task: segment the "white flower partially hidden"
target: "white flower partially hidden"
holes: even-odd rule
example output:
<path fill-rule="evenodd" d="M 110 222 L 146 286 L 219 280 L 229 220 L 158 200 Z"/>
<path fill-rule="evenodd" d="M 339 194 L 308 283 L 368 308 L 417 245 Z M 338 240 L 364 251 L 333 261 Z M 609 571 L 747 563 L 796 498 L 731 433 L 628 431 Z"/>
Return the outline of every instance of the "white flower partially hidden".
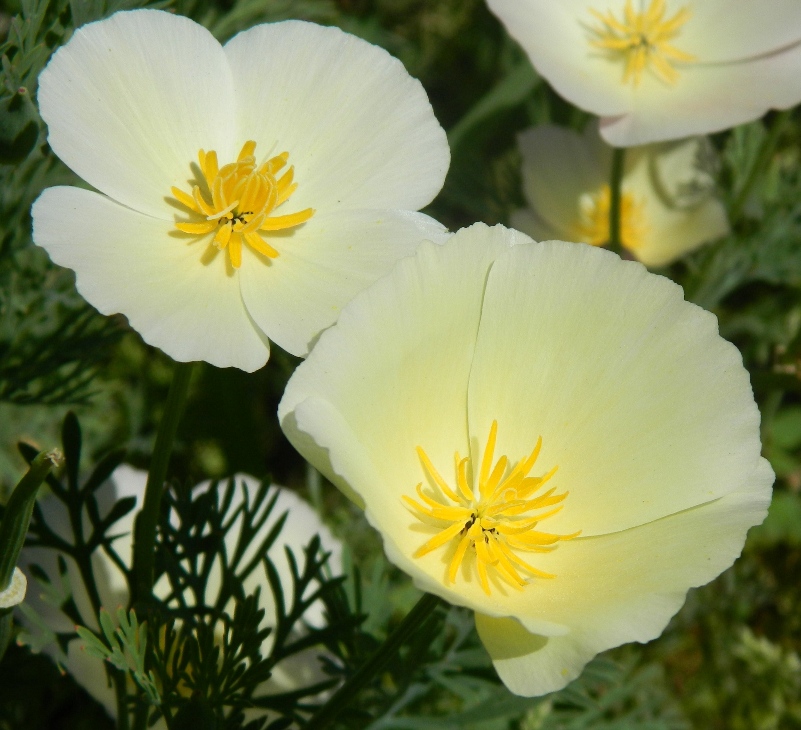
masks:
<path fill-rule="evenodd" d="M 79 292 L 103 314 L 122 312 L 144 339 L 180 361 L 204 360 L 216 366 L 256 370 L 269 359 L 269 339 L 296 356 L 305 356 L 317 334 L 335 321 L 342 306 L 426 239 L 441 241 L 447 235 L 441 224 L 416 211 L 431 201 L 441 187 L 449 164 L 449 145 L 420 83 L 409 76 L 402 64 L 383 50 L 335 28 L 294 21 L 256 26 L 221 46 L 206 29 L 185 18 L 161 11 L 133 10 L 84 26 L 55 54 L 39 78 L 38 100 L 53 151 L 99 193 L 67 186 L 47 189 L 33 206 L 33 237 L 57 263 L 75 270 Z"/>
<path fill-rule="evenodd" d="M 655 267 L 666 265 L 699 246 L 729 233 L 729 226 L 725 208 L 715 194 L 715 182 L 708 169 L 712 151 L 706 138 L 694 138 L 678 142 L 660 143 L 628 149 L 622 186 L 621 209 L 621 243 L 642 263 Z M 611 149 L 599 138 L 595 124 L 590 124 L 582 135 L 568 129 L 545 125 L 527 130 L 519 136 L 525 197 L 531 207 L 512 213 L 512 226 L 539 240 L 555 239 L 605 245 L 609 239 Z"/>
<path fill-rule="evenodd" d="M 25 599 L 27 588 L 27 580 L 23 572 L 15 566 L 10 583 L 2 590 L 0 590 L 0 609 L 7 609 L 19 605 Z"/>
<path fill-rule="evenodd" d="M 761 117 L 767 110 L 788 108 L 801 102 L 801 2 L 790 0 L 557 0 L 486 0 L 491 10 L 500 18 L 511 36 L 520 43 L 534 66 L 559 94 L 580 108 L 602 117 L 600 134 L 614 146 L 631 146 L 719 131 Z"/>
<path fill-rule="evenodd" d="M 443 246 L 426 245 L 351 303 L 291 378 L 278 411 L 284 431 L 300 452 L 365 509 L 368 521 L 381 533 L 388 556 L 423 590 L 474 610 L 479 633 L 503 681 L 515 694 L 539 695 L 565 686 L 596 653 L 623 643 L 655 639 L 682 604 L 688 588 L 706 583 L 728 567 L 741 551 L 748 528 L 765 518 L 774 474 L 760 454 L 759 415 L 739 352 L 718 335 L 715 316 L 684 300 L 679 286 L 601 248 L 560 242 L 535 243 L 513 230 L 479 224 L 456 234 Z"/>
<path fill-rule="evenodd" d="M 277 500 L 270 515 L 254 537 L 240 564 L 248 564 L 255 555 L 256 548 L 267 536 L 284 513 L 288 515 L 279 536 L 267 553 L 278 573 L 285 596 L 291 596 L 293 587 L 292 575 L 285 548 L 289 548 L 302 566 L 303 550 L 315 534 L 320 535 L 322 550 L 331 553 L 327 564 L 334 575 L 342 571 L 342 547 L 310 506 L 290 490 L 274 486 L 278 491 Z M 74 625 L 56 606 L 69 597 L 73 599 L 87 627 L 100 630 L 77 566 L 70 557 L 66 559 L 68 573 L 66 586 L 58 570 L 56 552 L 46 548 L 24 548 L 19 561 L 24 569 L 35 563 L 45 571 L 49 585 L 32 578 L 25 612 L 19 619 L 34 634 L 72 633 Z M 132 537 L 135 516 L 141 507 L 147 476 L 146 472 L 123 465 L 116 469 L 111 479 L 98 489 L 96 495 L 102 516 L 119 500 L 126 497 L 136 497 L 136 507 L 113 525 L 111 534 L 118 535 L 111 543 L 127 569 L 131 568 Z M 43 650 L 65 665 L 68 672 L 115 718 L 117 713 L 115 691 L 109 684 L 103 662 L 82 650 L 83 641 L 76 637 L 70 641 L 65 655 L 55 643 L 39 643 L 34 648 Z M 323 650 L 311 649 L 280 663 L 264 687 L 266 691 L 291 691 L 324 679 L 317 656 Z M 101 549 L 92 554 L 92 565 L 102 606 L 114 615 L 118 607 L 127 606 L 130 597 L 125 576 L 113 559 Z M 265 610 L 265 622 L 272 627 L 276 619 L 274 599 L 263 563 L 258 564 L 241 585 L 246 596 L 260 589 L 259 607 Z M 58 536 L 69 541 L 73 539 L 70 521 L 63 504 L 51 496 L 39 502 L 48 524 Z M 251 503 L 259 488 L 259 481 L 248 475 L 237 475 L 229 512 L 236 509 L 247 495 Z M 206 588 L 206 600 L 213 602 L 221 589 L 221 568 L 214 564 Z M 242 520 L 241 514 L 225 535 L 227 554 L 234 554 Z M 317 601 L 309 607 L 303 619 L 313 626 L 323 625 L 323 606 Z M 165 599 L 171 591 L 165 576 L 153 588 L 157 598 Z M 208 488 L 209 482 L 204 482 L 195 489 L 202 490 Z M 233 604 L 225 609 L 233 614 Z M 268 637 L 266 652 L 273 639 Z"/>

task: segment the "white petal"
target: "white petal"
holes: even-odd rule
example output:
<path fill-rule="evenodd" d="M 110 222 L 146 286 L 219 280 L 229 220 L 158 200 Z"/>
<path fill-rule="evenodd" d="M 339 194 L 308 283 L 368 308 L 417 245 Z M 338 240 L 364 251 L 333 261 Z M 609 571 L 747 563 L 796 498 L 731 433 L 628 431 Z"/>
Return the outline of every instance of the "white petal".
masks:
<path fill-rule="evenodd" d="M 519 135 L 518 142 L 522 157 L 523 188 L 525 197 L 538 216 L 544 220 L 562 236 L 569 240 L 576 235 L 575 230 L 580 220 L 579 200 L 582 194 L 595 192 L 609 182 L 611 171 L 611 156 L 609 148 L 600 141 L 595 124 L 589 124 L 582 136 L 572 130 L 551 125 L 543 125 L 528 130 Z"/>
<path fill-rule="evenodd" d="M 662 143 L 631 149 L 626 157 L 627 169 L 623 183 L 624 191 L 630 193 L 642 211 L 645 234 L 630 250 L 638 260 L 650 267 L 659 267 L 669 264 L 700 245 L 726 235 L 730 231 L 725 207 L 715 195 L 715 179 L 702 167 L 707 143 L 706 138 L 694 138 L 675 143 Z"/>
<path fill-rule="evenodd" d="M 372 512 L 404 510 L 400 495 L 414 493 L 415 485 L 424 479 L 415 447 L 422 446 L 434 461 L 452 464 L 454 450 L 461 448 L 466 455 L 466 388 L 480 312 L 483 283 L 491 261 L 509 243 L 486 236 L 487 226 L 477 225 L 460 234 L 460 244 L 446 243 L 443 247 L 423 242 L 415 256 L 400 261 L 390 274 L 354 299 L 343 311 L 336 326 L 323 333 L 306 361 L 297 369 L 287 385 L 278 413 L 283 428 L 300 403 L 313 397 L 328 403 L 358 437 L 367 458 L 379 471 L 382 481 L 350 484 Z M 308 443 L 297 443 L 294 432 L 287 435 L 299 451 L 328 476 L 332 476 L 329 465 L 320 461 L 317 453 L 307 454 Z M 423 349 L 420 343 L 437 343 Z M 339 437 L 338 427 L 330 437 Z M 340 456 L 332 451 L 332 460 Z"/>
<path fill-rule="evenodd" d="M 630 113 L 619 116 L 607 116 L 601 120 L 601 135 L 610 144 L 618 146 L 642 145 L 652 142 L 720 131 L 759 118 L 770 109 L 784 109 L 801 102 L 801 43 L 784 51 L 752 60 L 726 64 L 689 67 L 683 70 L 675 86 L 660 84 L 645 84 L 638 92 Z"/>
<path fill-rule="evenodd" d="M 225 159 L 232 154 L 234 123 L 231 74 L 221 47 L 205 28 L 184 17 L 161 11 L 134 9 L 79 28 L 69 42 L 57 51 L 39 78 L 38 99 L 41 113 L 49 128 L 48 142 L 59 157 L 83 179 L 115 200 L 142 212 L 171 220 L 173 210 L 164 202 L 172 186 L 185 187 L 200 149 L 217 149 Z"/>
<path fill-rule="evenodd" d="M 505 615 L 503 595 L 486 596 L 476 582 L 448 587 L 442 583 L 446 565 L 440 550 L 418 559 L 410 556 L 437 530 L 424 524 L 405 507 L 402 496 L 415 497 L 416 484 L 427 481 L 415 448 L 422 447 L 443 476 L 453 485 L 455 450 L 467 457 L 469 447 L 466 429 L 466 389 L 480 313 L 483 285 L 493 260 L 510 246 L 529 239 L 503 228 L 476 224 L 441 246 L 423 244 L 415 257 L 401 261 L 392 272 L 346 306 L 337 324 L 323 334 L 309 356 L 290 379 L 277 413 L 284 432 L 301 454 L 365 508 L 367 519 L 382 535 L 388 558 L 412 576 L 419 588 L 439 594 L 454 604 L 477 606 L 490 615 Z M 538 630 L 553 632 L 562 630 L 559 626 L 540 621 Z"/>
<path fill-rule="evenodd" d="M 558 574 L 555 579 L 540 582 L 527 589 L 530 606 L 523 605 L 524 595 L 512 614 L 526 624 L 529 612 L 539 620 L 558 615 L 572 628 L 568 634 L 548 638 L 531 634 L 513 618 L 500 619 L 476 615 L 476 626 L 503 682 L 516 694 L 534 696 L 557 690 L 579 675 L 584 665 L 597 653 L 631 641 L 646 642 L 659 636 L 682 603 L 687 589 L 707 582 L 731 565 L 742 549 L 747 529 L 763 520 L 767 512 L 773 473 L 763 459 L 753 474 L 748 491 L 732 493 L 716 501 L 628 531 L 590 539 L 578 539 L 564 544 L 541 561 Z"/>
<path fill-rule="evenodd" d="M 528 632 L 515 618 L 494 618 L 476 612 L 475 622 L 479 637 L 493 661 L 493 665 L 505 686 L 513 693 L 520 696 L 538 696 L 559 690 L 578 677 L 586 664 L 597 654 L 604 650 L 603 644 L 594 636 L 576 630 L 564 635 L 548 637 Z"/>
<path fill-rule="evenodd" d="M 254 139 L 262 153 L 289 151 L 289 162 L 295 165 L 298 188 L 291 200 L 301 208 L 391 208 L 418 209 L 430 202 L 442 186 L 450 158 L 446 137 L 419 82 L 410 77 L 400 62 L 381 49 L 340 30 L 299 21 L 259 25 L 234 37 L 224 48 L 233 72 L 241 139 Z"/>
<path fill-rule="evenodd" d="M 389 560 L 409 575 L 420 590 L 438 595 L 451 604 L 465 606 L 500 618 L 510 614 L 510 599 L 519 601 L 519 595 L 501 583 L 491 596 L 486 595 L 475 580 L 459 581 L 454 585 L 444 582 L 450 553 L 436 551 L 420 558 L 413 558 L 415 551 L 437 532 L 437 528 L 422 524 L 401 501 L 402 495 L 416 497 L 412 480 L 424 481 L 422 467 L 410 463 L 407 454 L 411 448 L 390 450 L 389 459 L 397 452 L 405 462 L 393 464 L 381 455 L 372 454 L 363 446 L 364 436 L 357 437 L 342 413 L 327 400 L 312 395 L 294 406 L 281 420 L 283 430 L 293 445 L 349 497 L 366 510 L 367 521 L 382 535 L 384 550 Z M 432 438 L 424 448 L 449 483 L 453 485 L 453 452 L 458 448 L 463 455 L 467 453 L 467 444 L 460 445 L 452 423 L 442 423 L 439 444 Z M 533 611 L 526 611 L 526 625 L 530 630 L 549 635 L 560 635 L 568 631 L 558 618 L 546 620 L 535 616 Z M 430 423 L 421 419 L 417 423 L 417 430 L 424 430 Z M 407 476 L 398 478 L 395 473 L 400 467 Z M 415 439 L 404 438 L 404 443 L 413 444 Z"/>
<path fill-rule="evenodd" d="M 506 454 L 513 463 L 529 453 L 541 435 L 544 442 L 537 466 L 543 473 L 558 465 L 552 485 L 570 493 L 561 512 L 548 520 L 546 531 L 568 534 L 581 530 L 584 537 L 621 530 L 713 500 L 744 485 L 760 457 L 759 416 L 739 351 L 719 336 L 715 316 L 683 300 L 680 287 L 606 251 L 583 245 L 554 242 L 514 248 L 496 260 L 488 280 L 468 393 L 470 434 L 483 447 L 493 419 L 498 421 L 497 455 Z"/>
<path fill-rule="evenodd" d="M 177 361 L 204 360 L 219 367 L 235 366 L 248 372 L 262 367 L 270 354 L 268 342 L 251 320 L 243 304 L 236 275 L 227 273 L 222 254 L 205 265 L 201 260 L 209 245 L 174 231 L 173 224 L 137 213 L 93 192 L 67 187 L 46 189 L 32 208 L 34 241 L 45 248 L 53 261 L 76 271 L 78 291 L 103 314 L 122 313 L 149 344 L 157 346 Z"/>
<path fill-rule="evenodd" d="M 535 68 L 554 88 L 560 95 L 581 108 L 596 114 L 609 116 L 623 113 L 631 107 L 631 90 L 621 83 L 622 73 L 619 64 L 608 60 L 590 45 L 594 37 L 589 29 L 599 24 L 590 11 L 593 4 L 585 0 L 488 0 L 488 6 L 500 18 L 510 35 L 522 46 Z"/>
<path fill-rule="evenodd" d="M 696 56 L 700 63 L 711 63 L 749 58 L 773 52 L 801 41 L 801 4 L 795 0 L 764 0 L 758 4 L 750 0 L 699 0 L 689 3 L 684 0 L 669 0 L 665 17 L 670 18 L 683 6 L 691 10 L 692 16 L 681 29 L 673 44 L 681 50 Z"/>
<path fill-rule="evenodd" d="M 304 225 L 293 231 L 265 236 L 265 240 L 278 250 L 280 255 L 270 260 L 246 247 L 240 272 L 243 299 L 250 315 L 259 327 L 277 344 L 294 355 L 305 356 L 320 332 L 335 322 L 342 308 L 361 291 L 389 272 L 397 261 L 412 254 L 423 240 L 443 241 L 449 235 L 442 225 L 424 214 L 397 210 L 349 210 L 339 212 L 317 213 Z"/>
<path fill-rule="evenodd" d="M 11 608 L 20 604 L 24 601 L 27 590 L 27 579 L 25 575 L 19 567 L 15 567 L 12 573 L 11 582 L 2 590 L 0 590 L 0 609 L 6 609 Z"/>

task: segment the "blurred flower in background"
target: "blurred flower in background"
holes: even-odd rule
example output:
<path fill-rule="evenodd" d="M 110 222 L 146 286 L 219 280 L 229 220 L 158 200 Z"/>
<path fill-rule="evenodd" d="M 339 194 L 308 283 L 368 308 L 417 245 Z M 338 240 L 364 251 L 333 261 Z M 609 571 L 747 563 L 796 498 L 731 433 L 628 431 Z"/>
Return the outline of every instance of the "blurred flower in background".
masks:
<path fill-rule="evenodd" d="M 441 188 L 450 160 L 447 141 L 422 87 L 399 62 L 382 49 L 339 30 L 298 21 L 259 25 L 239 34 L 222 47 L 206 29 L 186 18 L 161 11 L 135 10 L 83 26 L 54 55 L 39 79 L 38 100 L 52 150 L 97 192 L 68 186 L 46 189 L 33 206 L 33 239 L 59 264 L 75 270 L 78 291 L 103 314 L 123 313 L 145 340 L 180 361 L 204 360 L 216 366 L 256 370 L 269 359 L 269 339 L 296 356 L 305 356 L 314 337 L 335 321 L 342 306 L 425 239 L 444 240 L 445 228 L 417 210 L 429 203 Z"/>
<path fill-rule="evenodd" d="M 759 414 L 739 351 L 719 336 L 715 316 L 683 300 L 681 287 L 607 251 L 560 242 L 535 243 L 516 231 L 477 224 L 458 233 L 442 247 L 427 245 L 352 302 L 290 379 L 278 412 L 285 433 L 300 452 L 364 509 L 368 520 L 381 534 L 388 557 L 423 590 L 474 610 L 479 634 L 507 688 L 520 695 L 541 695 L 566 686 L 595 654 L 627 642 L 657 638 L 682 605 L 688 588 L 706 583 L 732 564 L 742 549 L 748 528 L 765 519 L 774 473 L 760 454 Z"/>
<path fill-rule="evenodd" d="M 30 547 L 23 550 L 19 564 L 30 576 L 28 596 L 20 618 L 27 631 L 22 639 L 35 649 L 48 653 L 72 675 L 115 718 L 117 713 L 116 695 L 108 680 L 104 662 L 83 650 L 81 638 L 71 638 L 65 646 L 60 643 L 59 634 L 74 636 L 74 624 L 57 608 L 66 600 L 74 601 L 86 626 L 98 632 L 99 626 L 77 566 L 66 556 L 66 574 L 59 570 L 55 550 Z M 117 468 L 112 478 L 96 492 L 100 513 L 105 514 L 119 499 L 136 498 L 136 507 L 114 524 L 112 546 L 122 565 L 102 549 L 92 554 L 92 564 L 102 607 L 114 614 L 119 606 L 128 606 L 130 597 L 127 580 L 121 568 L 130 569 L 134 518 L 141 507 L 147 476 L 146 472 L 124 465 Z M 272 512 L 251 542 L 242 562 L 250 562 L 256 548 L 270 532 L 284 513 L 288 515 L 279 536 L 267 554 L 277 570 L 285 596 L 291 596 L 293 588 L 292 574 L 285 548 L 289 548 L 302 565 L 303 551 L 314 535 L 320 535 L 323 550 L 332 553 L 327 564 L 334 575 L 342 571 L 342 547 L 310 506 L 289 489 L 273 486 L 278 493 Z M 325 679 L 317 656 L 324 650 L 313 648 L 279 663 L 265 687 L 267 691 L 288 691 Z M 276 618 L 274 599 L 263 563 L 258 564 L 241 585 L 246 596 L 259 591 L 259 607 L 265 610 L 265 625 L 274 626 Z M 72 537 L 70 518 L 63 504 L 52 497 L 39 502 L 49 526 L 68 542 Z M 235 510 L 246 497 L 251 501 L 261 484 L 249 475 L 237 475 L 230 509 Z M 221 573 L 219 565 L 214 565 L 206 589 L 207 602 L 212 605 L 220 587 Z M 316 601 L 307 611 L 303 620 L 314 626 L 323 626 L 324 620 L 322 603 Z M 228 553 L 233 555 L 242 521 L 241 513 L 224 539 Z M 156 598 L 166 599 L 171 591 L 168 581 L 163 575 L 154 588 Z M 203 482 L 194 489 L 206 490 L 211 482 Z M 233 614 L 233 602 L 225 609 Z M 36 578 L 44 571 L 44 581 Z"/>
<path fill-rule="evenodd" d="M 786 109 L 801 102 L 801 2 L 788 0 L 640 0 L 486 0 L 491 10 L 499 17 L 512 37 L 520 43 L 537 71 L 568 101 L 601 117 L 601 135 L 614 146 L 631 146 L 723 130 L 758 118 L 770 109 Z"/>
<path fill-rule="evenodd" d="M 666 265 L 699 246 L 727 234 L 729 227 L 725 208 L 716 195 L 714 176 L 715 154 L 706 138 L 697 137 L 678 142 L 659 143 L 630 149 L 627 154 L 622 186 L 621 215 L 621 240 L 623 247 L 645 265 L 655 267 Z M 583 134 L 552 125 L 545 125 L 524 131 L 518 139 L 523 162 L 522 170 L 524 193 L 530 207 L 512 213 L 511 225 L 538 240 L 555 239 L 605 245 L 609 239 L 611 149 L 599 138 L 596 124 L 589 124 Z"/>

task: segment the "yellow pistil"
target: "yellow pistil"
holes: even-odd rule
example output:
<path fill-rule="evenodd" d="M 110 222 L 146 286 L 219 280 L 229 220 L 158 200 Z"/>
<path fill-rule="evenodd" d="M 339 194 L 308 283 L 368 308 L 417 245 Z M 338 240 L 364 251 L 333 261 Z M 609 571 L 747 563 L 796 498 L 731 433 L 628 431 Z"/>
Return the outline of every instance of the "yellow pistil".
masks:
<path fill-rule="evenodd" d="M 293 182 L 294 168 L 290 166 L 279 178 L 277 174 L 287 165 L 288 153 L 284 152 L 257 166 L 254 154 L 256 143 L 249 141 L 244 144 L 236 162 L 218 168 L 217 152 L 200 150 L 198 156 L 204 187 L 195 184 L 190 194 L 172 186 L 171 191 L 176 200 L 201 217 L 193 220 L 176 222 L 175 226 L 179 231 L 200 236 L 216 231 L 213 242 L 219 250 L 227 249 L 231 264 L 235 270 L 241 266 L 243 242 L 259 253 L 271 259 L 279 256 L 279 252 L 264 240 L 261 232 L 277 231 L 295 227 L 309 220 L 315 212 L 312 208 L 284 215 L 273 215 L 274 211 L 289 199 L 298 186 Z"/>
<path fill-rule="evenodd" d="M 413 557 L 418 558 L 450 543 L 452 551 L 447 572 L 447 582 L 454 583 L 458 572 L 469 551 L 474 555 L 479 582 L 485 594 L 490 595 L 489 570 L 515 588 L 521 589 L 530 581 L 525 575 L 541 578 L 555 578 L 552 574 L 539 570 L 521 558 L 517 552 L 551 552 L 559 541 L 572 539 L 579 534 L 559 535 L 541 532 L 535 529 L 539 522 L 559 512 L 568 493 L 555 494 L 556 488 L 552 488 L 535 496 L 557 471 L 557 466 L 541 477 L 528 477 L 539 454 L 542 442 L 541 437 L 532 452 L 509 470 L 509 460 L 505 455 L 493 462 L 498 422 L 493 421 L 481 464 L 477 490 L 471 489 L 472 471 L 470 458 L 455 454 L 456 490 L 452 489 L 439 473 L 423 449 L 417 446 L 417 452 L 425 472 L 436 487 L 434 492 L 424 492 L 422 482 L 415 487 L 420 501 L 403 495 L 403 500 L 419 520 L 443 529 L 415 552 Z"/>
<path fill-rule="evenodd" d="M 606 184 L 596 193 L 583 195 L 579 201 L 580 219 L 573 232 L 575 240 L 597 246 L 605 245 L 609 239 L 609 222 L 611 199 L 611 188 Z M 647 234 L 647 226 L 645 222 L 644 203 L 636 201 L 631 194 L 624 192 L 621 196 L 621 217 L 620 234 L 622 246 L 630 250 L 634 250 L 641 246 Z"/>
<path fill-rule="evenodd" d="M 679 75 L 674 66 L 677 62 L 690 62 L 696 58 L 670 44 L 680 33 L 682 26 L 691 18 L 691 11 L 686 7 L 680 8 L 672 18 L 666 19 L 666 0 L 652 0 L 643 12 L 634 11 L 632 0 L 627 0 L 622 19 L 618 20 L 610 10 L 605 15 L 591 8 L 590 12 L 601 22 L 600 26 L 590 29 L 595 38 L 590 41 L 591 45 L 607 52 L 614 58 L 622 58 L 625 63 L 623 77 L 623 84 L 630 82 L 636 87 L 640 82 L 643 74 L 649 68 L 662 80 L 671 85 L 675 84 Z"/>

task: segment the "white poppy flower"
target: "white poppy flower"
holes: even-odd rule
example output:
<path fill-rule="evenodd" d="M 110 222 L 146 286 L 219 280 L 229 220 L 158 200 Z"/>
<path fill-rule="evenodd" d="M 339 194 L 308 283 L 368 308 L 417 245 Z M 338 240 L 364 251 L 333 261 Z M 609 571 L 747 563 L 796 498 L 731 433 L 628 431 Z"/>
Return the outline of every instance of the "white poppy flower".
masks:
<path fill-rule="evenodd" d="M 305 356 L 317 334 L 335 321 L 342 306 L 426 239 L 441 241 L 447 235 L 439 223 L 416 211 L 431 201 L 442 185 L 450 161 L 447 141 L 420 83 L 384 50 L 334 28 L 296 21 L 255 26 L 221 46 L 205 28 L 183 17 L 155 10 L 134 10 L 80 27 L 40 75 L 38 99 L 51 147 L 66 164 L 98 192 L 72 187 L 47 188 L 33 206 L 33 238 L 59 264 L 74 269 L 80 293 L 103 314 L 123 313 L 145 340 L 180 361 L 204 360 L 216 366 L 255 371 L 269 359 L 269 339 L 296 356 Z"/>
<path fill-rule="evenodd" d="M 601 135 L 614 146 L 629 146 L 719 131 L 759 118 L 769 109 L 785 109 L 801 102 L 801 3 L 794 0 L 548 0 L 486 0 L 491 10 L 500 18 L 511 36 L 521 44 L 535 68 L 568 102 L 601 117 Z"/>
<path fill-rule="evenodd" d="M 30 572 L 29 565 L 36 564 L 45 571 L 50 585 L 42 584 L 32 575 L 26 609 L 20 619 L 34 633 L 73 632 L 74 625 L 56 606 L 69 596 L 73 599 L 86 625 L 97 631 L 99 627 L 77 566 L 71 558 L 66 558 L 68 585 L 63 585 L 57 566 L 56 551 L 44 548 L 24 548 L 19 563 Z M 302 566 L 303 551 L 315 533 L 320 536 L 322 549 L 331 554 L 327 563 L 334 575 L 342 572 L 342 546 L 309 505 L 289 489 L 274 486 L 278 491 L 277 500 L 269 517 L 254 538 L 242 564 L 251 559 L 257 546 L 269 533 L 284 512 L 287 517 L 280 535 L 267 554 L 276 568 L 286 597 L 292 595 L 292 575 L 285 548 L 289 548 Z M 147 476 L 146 472 L 123 465 L 116 469 L 111 479 L 96 492 L 100 514 L 105 514 L 120 499 L 133 496 L 137 501 L 136 507 L 112 527 L 112 534 L 119 536 L 111 543 L 127 569 L 131 568 L 132 539 L 134 519 L 142 503 Z M 103 662 L 83 650 L 83 640 L 76 637 L 69 642 L 65 654 L 54 643 L 35 645 L 53 656 L 115 718 L 117 711 L 115 692 L 109 684 Z M 313 649 L 280 662 L 265 687 L 270 691 L 287 691 L 309 685 L 324 679 L 317 657 L 323 650 Z M 124 573 L 103 550 L 92 553 L 92 566 L 102 606 L 114 615 L 118 607 L 127 606 L 130 597 Z M 273 626 L 276 618 L 274 599 L 262 562 L 243 582 L 244 593 L 250 595 L 260 588 L 259 607 L 265 610 L 265 622 Z M 51 496 L 39 502 L 47 522 L 57 535 L 67 540 L 73 540 L 69 517 L 63 504 Z M 235 510 L 247 494 L 252 501 L 261 483 L 247 474 L 234 477 L 236 487 L 230 509 Z M 221 587 L 221 571 L 219 565 L 214 565 L 206 589 L 207 601 L 214 601 Z M 323 606 L 316 601 L 303 617 L 311 625 L 323 625 Z M 225 542 L 230 555 L 236 547 L 241 515 L 226 535 Z M 155 597 L 165 599 L 170 593 L 169 581 L 163 575 L 154 588 Z M 208 488 L 208 481 L 195 488 L 200 490 Z"/>
<path fill-rule="evenodd" d="M 427 245 L 354 300 L 290 379 L 278 412 L 284 431 L 300 452 L 365 509 L 368 521 L 381 532 L 388 557 L 423 590 L 475 610 L 478 632 L 505 684 L 516 694 L 533 696 L 557 690 L 573 679 L 596 653 L 623 643 L 655 639 L 682 604 L 688 588 L 706 583 L 729 566 L 741 551 L 748 528 L 764 520 L 774 474 L 760 454 L 759 415 L 739 351 L 719 336 L 715 316 L 683 300 L 681 287 L 601 248 L 553 241 L 539 244 L 512 230 L 478 224 L 461 231 L 442 247 Z"/>
<path fill-rule="evenodd" d="M 714 194 L 715 182 L 708 170 L 711 149 L 706 138 L 692 138 L 678 142 L 659 143 L 630 149 L 627 153 L 621 195 L 621 239 L 623 247 L 644 264 L 656 267 L 666 265 L 702 244 L 727 234 L 729 229 L 725 207 Z M 545 125 L 527 130 L 519 136 L 525 197 L 531 207 L 512 213 L 511 225 L 538 240 L 556 239 L 602 245 L 609 241 L 609 228 L 611 149 L 599 138 L 596 125 L 590 124 L 582 135 L 568 129 Z"/>

